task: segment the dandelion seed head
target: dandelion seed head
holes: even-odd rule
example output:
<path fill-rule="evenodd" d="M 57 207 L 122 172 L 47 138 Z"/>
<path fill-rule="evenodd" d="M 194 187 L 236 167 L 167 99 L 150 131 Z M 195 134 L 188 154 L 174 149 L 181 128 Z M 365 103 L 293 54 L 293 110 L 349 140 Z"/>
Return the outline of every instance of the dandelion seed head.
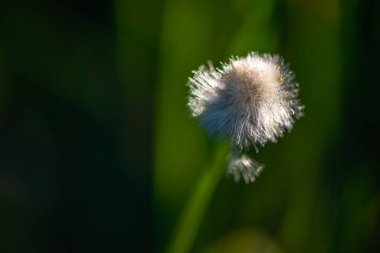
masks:
<path fill-rule="evenodd" d="M 248 156 L 245 152 L 253 147 L 257 150 L 257 145 L 264 146 L 268 141 L 275 142 L 283 135 L 286 130 L 290 131 L 296 119 L 302 116 L 304 107 L 298 99 L 298 85 L 295 81 L 295 76 L 281 57 L 277 55 L 251 53 L 244 57 L 233 57 L 219 69 L 215 69 L 210 62 L 208 68 L 204 66 L 193 72 L 193 76 L 189 78 L 188 84 L 190 88 L 188 104 L 193 116 L 197 118 L 207 132 L 220 138 L 229 140 L 233 153 L 230 158 L 227 173 L 234 176 L 236 181 L 243 179 L 246 183 L 254 181 L 261 171 L 263 166 Z"/>
<path fill-rule="evenodd" d="M 262 55 L 251 53 L 245 58 L 231 58 L 227 64 L 223 64 L 221 69 L 208 68 L 201 66 L 189 80 L 190 93 L 188 105 L 192 112 L 193 116 L 198 118 L 202 126 L 210 133 L 229 140 L 233 146 L 237 146 L 243 149 L 247 149 L 258 144 L 264 145 L 269 141 L 276 142 L 277 138 L 282 136 L 285 130 L 291 130 L 295 119 L 301 116 L 303 108 L 298 99 L 298 90 L 297 85 L 294 81 L 294 74 L 279 56 L 274 56 L 267 54 Z"/>

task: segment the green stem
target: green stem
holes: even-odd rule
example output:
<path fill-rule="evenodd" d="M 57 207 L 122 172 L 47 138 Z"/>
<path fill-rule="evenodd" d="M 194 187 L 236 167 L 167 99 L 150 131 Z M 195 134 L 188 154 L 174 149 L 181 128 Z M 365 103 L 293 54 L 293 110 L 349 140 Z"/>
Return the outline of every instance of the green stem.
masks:
<path fill-rule="evenodd" d="M 225 171 L 223 167 L 226 162 L 228 151 L 228 146 L 222 142 L 218 147 L 214 160 L 210 167 L 203 172 L 189 199 L 188 200 L 177 227 L 176 232 L 173 236 L 171 243 L 166 253 L 188 253 L 190 250 L 197 233 L 202 222 L 203 217 L 213 194 L 220 179 Z"/>

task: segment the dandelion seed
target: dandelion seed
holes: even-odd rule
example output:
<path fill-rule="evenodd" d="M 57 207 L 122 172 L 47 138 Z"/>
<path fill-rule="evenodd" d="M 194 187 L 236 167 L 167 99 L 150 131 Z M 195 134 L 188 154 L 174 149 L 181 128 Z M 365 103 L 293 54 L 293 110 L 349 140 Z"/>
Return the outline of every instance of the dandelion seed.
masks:
<path fill-rule="evenodd" d="M 283 135 L 286 130 L 290 131 L 296 119 L 302 116 L 304 107 L 298 99 L 298 85 L 294 80 L 295 76 L 281 57 L 277 55 L 250 53 L 245 58 L 232 57 L 227 64 L 223 64 L 220 69 L 215 69 L 211 62 L 208 67 L 202 66 L 197 70 L 193 72 L 193 77 L 189 78 L 188 85 L 190 89 L 188 104 L 193 116 L 196 117 L 209 134 L 214 135 L 221 139 L 228 139 L 233 150 L 228 167 L 227 173 L 233 175 L 238 182 L 242 177 L 246 183 L 251 182 L 259 175 L 263 167 L 245 153 L 252 147 L 257 151 L 259 145 L 264 146 L 268 141 L 275 142 Z"/>

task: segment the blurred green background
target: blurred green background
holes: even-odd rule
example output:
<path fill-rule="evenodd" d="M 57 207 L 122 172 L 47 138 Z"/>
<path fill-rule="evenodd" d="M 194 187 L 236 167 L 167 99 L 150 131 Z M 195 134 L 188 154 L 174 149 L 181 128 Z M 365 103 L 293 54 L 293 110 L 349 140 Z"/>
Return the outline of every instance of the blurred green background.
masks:
<path fill-rule="evenodd" d="M 252 51 L 279 53 L 291 64 L 301 88 L 300 99 L 306 105 L 305 116 L 296 123 L 294 129 L 277 143 L 268 145 L 253 157 L 267 166 L 254 184 L 234 183 L 231 178 L 222 177 L 207 204 L 188 252 L 210 253 L 219 252 L 293 252 L 380 252 L 380 134 L 379 111 L 380 3 L 374 0 L 313 0 L 309 1 L 295 0 L 220 0 L 83 1 L 3 0 L 0 4 L 0 252 L 165 252 L 175 237 L 186 204 L 213 158 L 218 142 L 209 138 L 190 115 L 186 105 L 187 88 L 185 84 L 194 69 L 210 60 L 217 66 L 233 55 L 242 56 Z"/>

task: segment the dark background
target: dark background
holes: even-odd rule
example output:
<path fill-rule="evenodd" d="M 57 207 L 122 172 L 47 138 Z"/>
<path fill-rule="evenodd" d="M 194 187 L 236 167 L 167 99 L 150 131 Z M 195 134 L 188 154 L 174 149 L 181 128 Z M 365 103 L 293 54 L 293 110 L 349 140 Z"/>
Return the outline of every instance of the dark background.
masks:
<path fill-rule="evenodd" d="M 379 252 L 380 220 L 380 133 L 379 113 L 380 3 L 374 0 L 322 0 L 192 1 L 188 0 L 144 1 L 49 1 L 3 0 L 0 4 L 0 252 L 161 252 L 167 247 L 183 207 L 202 171 L 212 157 L 215 141 L 209 139 L 190 116 L 185 106 L 187 90 L 185 83 L 192 70 L 211 59 L 217 67 L 232 55 L 244 56 L 251 51 L 280 53 L 291 65 L 301 86 L 300 98 L 306 106 L 305 117 L 297 122 L 294 129 L 276 144 L 266 145 L 255 158 L 266 165 L 264 172 L 253 185 L 237 184 L 227 178 L 222 179 L 211 202 L 191 252 Z"/>
<path fill-rule="evenodd" d="M 146 43 L 139 51 L 143 52 L 150 58 L 133 65 L 127 55 L 137 54 L 128 37 L 136 38 L 123 21 L 117 21 L 116 8 L 122 16 L 126 16 L 123 6 L 115 7 L 121 3 L 107 1 L 1 1 L 0 6 L 0 84 L 0 124 L 0 252 L 149 252 L 151 235 L 151 169 L 152 115 L 151 100 L 154 75 L 137 75 L 135 70 L 143 65 L 146 71 L 153 73 L 155 53 L 155 42 L 144 36 Z"/>

